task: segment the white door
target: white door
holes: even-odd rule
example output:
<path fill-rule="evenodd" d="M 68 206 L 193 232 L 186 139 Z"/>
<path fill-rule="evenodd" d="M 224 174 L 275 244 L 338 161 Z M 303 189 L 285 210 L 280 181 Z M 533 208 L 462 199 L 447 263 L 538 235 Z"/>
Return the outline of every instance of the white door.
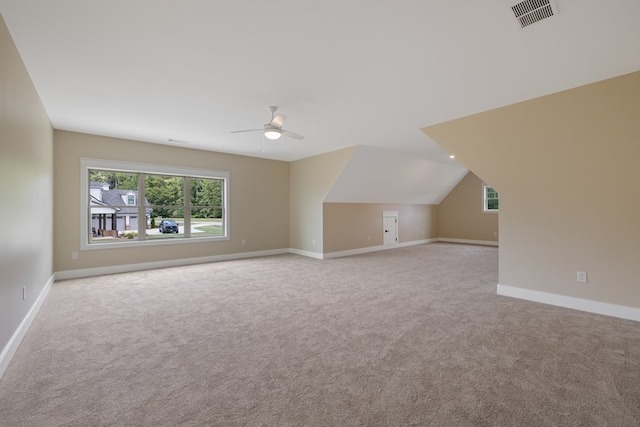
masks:
<path fill-rule="evenodd" d="M 383 245 L 393 244 L 397 244 L 397 216 L 383 216 Z"/>

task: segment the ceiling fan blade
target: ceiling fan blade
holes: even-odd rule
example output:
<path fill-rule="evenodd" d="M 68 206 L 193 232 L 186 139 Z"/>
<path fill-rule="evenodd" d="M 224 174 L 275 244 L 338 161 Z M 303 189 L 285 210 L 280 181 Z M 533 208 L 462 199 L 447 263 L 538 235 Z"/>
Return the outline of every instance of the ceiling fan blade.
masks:
<path fill-rule="evenodd" d="M 260 129 L 256 129 L 244 130 L 232 131 L 229 133 L 240 133 L 249 132 L 264 131 L 264 128 Z"/>
<path fill-rule="evenodd" d="M 286 119 L 286 116 L 279 114 L 278 114 L 271 120 L 270 125 L 275 127 L 280 128 L 282 127 Z"/>
<path fill-rule="evenodd" d="M 301 140 L 305 139 L 304 138 L 304 136 L 303 136 L 287 130 L 282 130 L 282 135 L 296 139 Z"/>

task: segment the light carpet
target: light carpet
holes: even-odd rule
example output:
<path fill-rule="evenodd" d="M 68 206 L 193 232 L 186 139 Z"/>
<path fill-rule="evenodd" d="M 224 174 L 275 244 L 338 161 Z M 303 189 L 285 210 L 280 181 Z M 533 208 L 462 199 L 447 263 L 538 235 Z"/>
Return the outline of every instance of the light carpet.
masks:
<path fill-rule="evenodd" d="M 438 243 L 402 248 L 338 259 L 318 260 L 291 254 L 62 281 L 55 284 L 0 382 L 0 425 L 5 426 L 590 426 L 640 426 L 640 323 L 497 296 L 498 248 Z"/>

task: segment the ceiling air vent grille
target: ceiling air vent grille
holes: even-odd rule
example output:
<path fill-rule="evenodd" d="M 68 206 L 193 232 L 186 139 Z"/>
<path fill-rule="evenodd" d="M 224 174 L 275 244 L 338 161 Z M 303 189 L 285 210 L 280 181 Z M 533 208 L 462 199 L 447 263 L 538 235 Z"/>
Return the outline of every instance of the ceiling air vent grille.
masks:
<path fill-rule="evenodd" d="M 551 0 L 525 0 L 511 7 L 512 10 L 522 29 L 523 28 L 547 18 L 554 16 L 556 12 Z"/>

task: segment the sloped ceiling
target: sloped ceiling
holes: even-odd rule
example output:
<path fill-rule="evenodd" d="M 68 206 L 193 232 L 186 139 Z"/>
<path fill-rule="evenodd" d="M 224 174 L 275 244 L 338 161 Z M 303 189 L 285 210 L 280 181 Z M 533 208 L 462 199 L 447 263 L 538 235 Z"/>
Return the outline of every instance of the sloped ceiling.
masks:
<path fill-rule="evenodd" d="M 352 146 L 360 145 L 326 201 L 422 203 L 438 203 L 468 170 L 420 130 L 424 127 L 639 70 L 640 1 L 622 0 L 594 1 L 556 0 L 557 15 L 521 30 L 509 10 L 516 0 L 468 1 L 370 0 L 304 2 L 288 0 L 222 2 L 215 0 L 113 0 L 106 2 L 67 0 L 0 0 L 0 10 L 54 127 L 59 129 L 287 161 L 294 161 Z M 284 127 L 307 137 L 304 141 L 265 142 L 261 133 L 230 134 L 234 130 L 259 128 L 270 119 L 269 104 L 288 117 Z"/>
<path fill-rule="evenodd" d="M 458 158 L 500 191 L 500 284 L 603 302 L 640 308 L 640 220 L 640 199 L 638 165 L 640 155 L 640 71 L 596 83 L 428 127 L 423 130 L 448 149 L 458 152 Z M 588 271 L 588 286 L 576 282 L 576 271 Z"/>
<path fill-rule="evenodd" d="M 412 157 L 387 150 L 373 147 L 359 146 L 352 155 L 324 201 L 326 202 L 379 203 L 429 204 L 438 204 L 459 182 L 466 175 L 467 170 L 458 166 Z"/>
<path fill-rule="evenodd" d="M 50 0 L 0 0 L 0 10 L 55 128 L 216 151 L 291 161 L 355 145 L 384 148 L 422 159 L 447 160 L 447 153 L 418 130 L 426 126 L 639 70 L 640 0 L 557 1 L 558 15 L 520 30 L 509 9 L 517 0 L 468 1 L 382 0 L 327 0 L 310 2 L 295 0 L 252 0 L 230 1 L 208 0 L 112 0 L 108 1 Z M 268 105 L 280 105 L 280 112 L 288 117 L 284 126 L 307 137 L 304 141 L 287 140 L 282 144 L 264 144 L 261 134 L 229 134 L 234 129 L 260 128 L 269 118 Z"/>

